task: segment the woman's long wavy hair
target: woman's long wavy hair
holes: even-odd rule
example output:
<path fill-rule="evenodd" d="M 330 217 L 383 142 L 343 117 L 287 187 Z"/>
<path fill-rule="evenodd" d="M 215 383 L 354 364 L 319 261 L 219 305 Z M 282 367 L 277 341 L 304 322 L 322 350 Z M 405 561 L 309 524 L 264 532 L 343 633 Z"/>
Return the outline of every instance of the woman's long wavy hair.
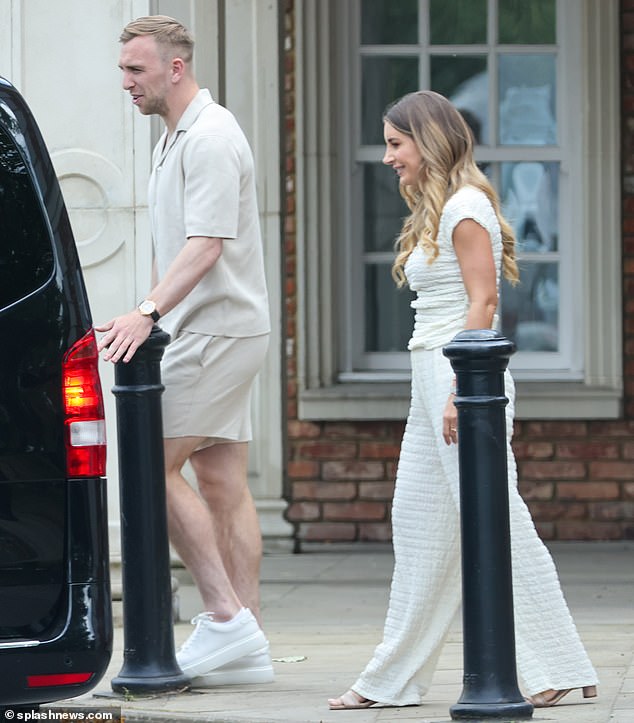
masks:
<path fill-rule="evenodd" d="M 433 263 L 439 252 L 437 236 L 442 209 L 449 197 L 464 186 L 471 186 L 481 190 L 489 198 L 500 224 L 503 246 L 502 270 L 508 281 L 514 285 L 520 279 L 515 256 L 515 238 L 511 227 L 501 214 L 499 198 L 487 178 L 478 168 L 473 157 L 473 137 L 469 127 L 460 113 L 445 97 L 432 91 L 418 91 L 404 96 L 386 108 L 383 119 L 400 132 L 412 137 L 422 157 L 421 166 L 416 184 L 400 186 L 400 191 L 410 211 L 410 215 L 405 219 L 396 243 L 397 254 L 391 273 L 399 286 L 406 284 L 404 266 L 410 254 L 419 243 L 429 256 L 429 263 Z"/>

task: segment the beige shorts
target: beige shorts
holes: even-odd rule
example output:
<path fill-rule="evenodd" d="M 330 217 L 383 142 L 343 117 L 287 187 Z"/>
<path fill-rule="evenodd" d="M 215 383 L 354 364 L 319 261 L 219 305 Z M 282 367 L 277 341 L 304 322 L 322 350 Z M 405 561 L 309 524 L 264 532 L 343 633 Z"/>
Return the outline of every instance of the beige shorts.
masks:
<path fill-rule="evenodd" d="M 167 347 L 161 363 L 162 382 L 165 387 L 162 400 L 164 437 L 171 438 L 190 436 L 210 438 L 202 447 L 217 441 L 248 441 L 252 438 L 250 401 L 253 382 L 263 363 L 268 348 L 269 334 L 245 338 L 217 337 L 182 331 Z"/>

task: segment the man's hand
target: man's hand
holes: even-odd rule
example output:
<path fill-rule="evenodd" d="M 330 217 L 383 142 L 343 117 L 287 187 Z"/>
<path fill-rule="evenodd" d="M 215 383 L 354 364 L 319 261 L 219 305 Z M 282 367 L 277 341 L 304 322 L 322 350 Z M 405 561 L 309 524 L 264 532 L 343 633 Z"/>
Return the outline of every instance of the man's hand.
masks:
<path fill-rule="evenodd" d="M 142 315 L 137 309 L 99 326 L 94 326 L 97 332 L 106 332 L 98 343 L 99 352 L 106 350 L 103 356 L 104 360 L 115 363 L 119 361 L 128 362 L 132 359 L 137 349 L 144 343 L 151 333 L 153 321 L 150 317 Z"/>

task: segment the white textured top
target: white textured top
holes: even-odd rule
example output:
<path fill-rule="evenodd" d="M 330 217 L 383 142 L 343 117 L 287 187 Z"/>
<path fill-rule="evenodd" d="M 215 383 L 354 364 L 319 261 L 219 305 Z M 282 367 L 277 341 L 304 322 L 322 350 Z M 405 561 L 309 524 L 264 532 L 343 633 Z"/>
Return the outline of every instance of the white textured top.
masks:
<path fill-rule="evenodd" d="M 458 223 L 465 219 L 473 219 L 487 231 L 492 242 L 493 254 L 497 272 L 497 287 L 499 283 L 502 255 L 502 238 L 498 219 L 488 197 L 481 191 L 472 187 L 463 187 L 447 200 L 442 212 L 437 237 L 439 256 L 429 264 L 430 257 L 419 244 L 409 256 L 404 268 L 409 286 L 418 295 L 411 305 L 415 312 L 414 330 L 408 346 L 410 350 L 418 348 L 433 349 L 449 343 L 464 327 L 469 305 L 469 301 L 452 241 L 453 232 Z M 492 323 L 494 327 L 497 323 L 497 315 Z"/>

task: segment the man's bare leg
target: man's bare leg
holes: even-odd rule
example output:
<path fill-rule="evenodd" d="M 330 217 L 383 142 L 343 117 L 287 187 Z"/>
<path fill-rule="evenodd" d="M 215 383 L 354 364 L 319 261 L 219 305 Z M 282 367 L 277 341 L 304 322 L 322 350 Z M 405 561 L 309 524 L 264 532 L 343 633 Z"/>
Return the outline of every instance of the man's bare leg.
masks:
<path fill-rule="evenodd" d="M 192 575 L 201 595 L 205 610 L 215 613 L 216 620 L 229 620 L 239 612 L 243 604 L 231 583 L 223 562 L 222 553 L 218 543 L 216 526 L 207 504 L 183 476 L 181 470 L 200 442 L 200 438 L 187 437 L 164 439 L 168 520 L 170 540 L 184 563 Z"/>
<path fill-rule="evenodd" d="M 216 444 L 193 453 L 190 460 L 198 482 L 199 490 L 206 503 L 213 522 L 219 552 L 225 570 L 233 589 L 243 605 L 249 608 L 261 625 L 259 583 L 262 543 L 257 512 L 247 483 L 248 465 L 248 444 L 244 442 Z"/>
<path fill-rule="evenodd" d="M 204 687 L 233 683 L 271 682 L 274 676 L 266 638 L 259 625 L 257 591 L 261 547 L 258 527 L 256 549 L 248 542 L 253 536 L 253 526 L 249 511 L 253 504 L 246 482 L 246 444 L 224 444 L 194 451 L 201 441 L 197 438 L 165 440 L 165 444 L 170 534 L 172 542 L 196 582 L 206 611 L 214 615 L 199 614 L 192 621 L 196 627 L 177 652 L 176 659 L 183 672 Z M 198 476 L 198 490 L 193 490 L 180 471 L 188 458 Z M 231 671 L 222 667 L 242 659 Z M 239 593 L 231 582 L 234 577 Z M 243 603 L 254 609 L 243 609 Z M 242 534 L 244 525 L 248 535 Z"/>

